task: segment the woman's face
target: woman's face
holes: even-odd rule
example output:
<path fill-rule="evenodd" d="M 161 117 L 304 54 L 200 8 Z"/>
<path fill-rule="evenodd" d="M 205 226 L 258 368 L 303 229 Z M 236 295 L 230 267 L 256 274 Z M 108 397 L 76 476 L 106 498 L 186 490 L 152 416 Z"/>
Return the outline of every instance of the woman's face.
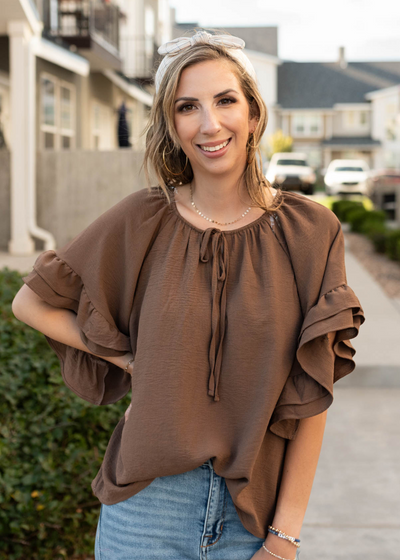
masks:
<path fill-rule="evenodd" d="M 174 116 L 175 127 L 183 150 L 189 159 L 194 173 L 207 174 L 223 174 L 238 169 L 242 172 L 246 163 L 246 145 L 249 135 L 256 128 L 256 117 L 250 119 L 248 102 L 241 88 L 238 80 L 227 61 L 216 60 L 198 63 L 183 70 L 175 97 Z"/>

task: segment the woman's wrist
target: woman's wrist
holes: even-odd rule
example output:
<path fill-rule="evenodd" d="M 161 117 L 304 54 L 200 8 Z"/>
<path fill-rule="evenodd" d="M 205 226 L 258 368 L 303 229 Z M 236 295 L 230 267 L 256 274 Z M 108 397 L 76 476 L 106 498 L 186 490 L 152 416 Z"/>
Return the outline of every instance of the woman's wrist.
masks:
<path fill-rule="evenodd" d="M 270 551 L 288 560 L 294 560 L 296 557 L 297 549 L 295 545 L 290 542 L 270 533 L 269 533 L 264 542 L 266 548 Z M 266 559 L 268 557 L 272 560 L 273 556 L 267 553 L 266 549 L 262 549 L 265 551 Z"/>
<path fill-rule="evenodd" d="M 122 367 L 124 370 L 125 371 L 131 375 L 133 374 L 133 368 L 134 364 L 133 355 L 132 353 L 128 353 L 124 356 L 123 357 L 123 361 L 124 365 Z"/>
<path fill-rule="evenodd" d="M 125 370 L 126 367 L 129 361 L 133 359 L 133 353 L 129 352 L 122 356 L 112 357 L 106 357 L 108 358 L 102 357 L 102 358 L 122 369 Z M 128 366 L 127 370 L 125 371 L 131 375 L 133 374 L 133 370 L 134 362 L 133 360 Z"/>

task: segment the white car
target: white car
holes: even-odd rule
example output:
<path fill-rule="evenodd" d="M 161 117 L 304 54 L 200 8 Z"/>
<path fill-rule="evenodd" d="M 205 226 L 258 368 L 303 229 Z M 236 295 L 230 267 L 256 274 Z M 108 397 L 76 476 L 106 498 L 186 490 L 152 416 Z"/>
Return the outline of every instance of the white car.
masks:
<path fill-rule="evenodd" d="M 316 180 L 316 176 L 313 169 L 308 164 L 306 154 L 297 152 L 285 152 L 281 153 L 275 153 L 271 158 L 266 175 L 267 180 L 273 185 L 274 183 L 283 190 L 299 190 L 304 194 L 310 195 L 313 194 Z"/>
<path fill-rule="evenodd" d="M 368 164 L 363 160 L 338 159 L 331 161 L 328 167 L 324 179 L 325 187 L 327 195 L 346 194 L 358 194 L 370 196 L 371 188 L 370 170 Z"/>

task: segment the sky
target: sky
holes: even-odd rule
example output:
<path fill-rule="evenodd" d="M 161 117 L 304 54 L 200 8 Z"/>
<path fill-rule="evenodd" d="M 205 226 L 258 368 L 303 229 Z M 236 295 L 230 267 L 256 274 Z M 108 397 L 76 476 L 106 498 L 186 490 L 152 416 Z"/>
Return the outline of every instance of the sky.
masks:
<path fill-rule="evenodd" d="M 200 26 L 222 28 L 226 26 L 278 26 L 278 55 L 282 60 L 303 61 L 337 61 L 339 46 L 344 46 L 347 61 L 367 61 L 400 60 L 400 0 L 336 0 L 332 3 L 321 0 L 281 0 L 273 2 L 269 0 L 203 0 L 194 2 L 190 0 L 170 0 L 170 6 L 176 9 L 176 22 L 196 22 Z"/>

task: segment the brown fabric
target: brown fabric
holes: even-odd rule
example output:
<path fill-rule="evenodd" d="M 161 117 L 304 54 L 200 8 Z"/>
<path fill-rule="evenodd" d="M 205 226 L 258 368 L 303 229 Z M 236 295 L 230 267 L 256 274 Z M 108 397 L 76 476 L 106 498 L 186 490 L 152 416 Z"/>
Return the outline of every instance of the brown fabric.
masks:
<path fill-rule="evenodd" d="M 212 458 L 216 473 L 224 477 L 244 528 L 263 539 L 273 518 L 279 488 L 287 441 L 296 437 L 299 419 L 321 413 L 333 402 L 333 382 L 353 371 L 355 350 L 348 340 L 355 337 L 365 319 L 359 300 L 347 283 L 344 258 L 344 238 L 339 220 L 329 209 L 297 193 L 283 192 L 284 205 L 270 216 L 267 212 L 252 223 L 229 232 L 213 227 L 202 230 L 190 224 L 179 213 L 174 201 L 169 205 L 161 189 L 155 187 L 130 194 L 104 214 L 61 249 L 40 254 L 31 273 L 24 278 L 25 283 L 52 306 L 74 310 L 85 346 L 100 356 L 118 356 L 131 350 L 135 358 L 133 378 L 103 359 L 45 337 L 60 359 L 64 381 L 77 395 L 97 405 L 116 402 L 132 388 L 131 409 L 127 420 L 122 416 L 111 437 L 101 468 L 91 486 L 102 504 L 115 504 L 139 492 L 156 478 L 192 470 Z"/>

